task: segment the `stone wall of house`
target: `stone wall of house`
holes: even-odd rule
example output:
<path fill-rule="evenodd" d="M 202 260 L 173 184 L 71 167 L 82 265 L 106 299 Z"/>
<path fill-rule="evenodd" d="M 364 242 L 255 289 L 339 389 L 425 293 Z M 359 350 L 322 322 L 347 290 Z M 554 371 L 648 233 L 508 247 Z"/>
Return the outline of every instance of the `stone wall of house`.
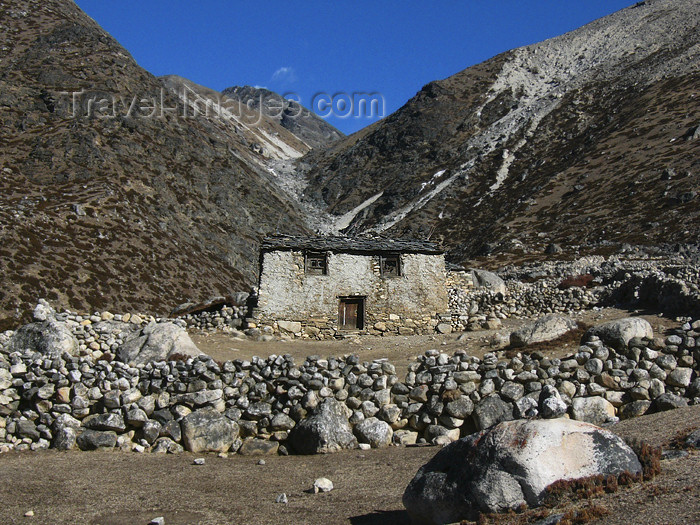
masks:
<path fill-rule="evenodd" d="M 338 311 L 339 297 L 365 296 L 365 327 L 363 332 L 376 334 L 389 333 L 408 335 L 433 332 L 440 316 L 448 311 L 448 300 L 445 282 L 444 255 L 401 254 L 402 276 L 386 277 L 381 276 L 378 256 L 337 253 L 328 254 L 326 275 L 312 275 L 304 273 L 304 257 L 302 251 L 273 251 L 264 255 L 258 302 L 254 323 L 261 327 L 270 326 L 277 333 L 319 338 L 335 336 L 338 331 Z"/>

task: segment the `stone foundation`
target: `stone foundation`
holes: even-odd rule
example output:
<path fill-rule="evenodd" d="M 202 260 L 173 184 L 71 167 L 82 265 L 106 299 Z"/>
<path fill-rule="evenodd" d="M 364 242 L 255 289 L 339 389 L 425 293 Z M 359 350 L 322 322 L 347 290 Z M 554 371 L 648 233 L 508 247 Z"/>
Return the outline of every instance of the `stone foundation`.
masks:
<path fill-rule="evenodd" d="M 319 339 L 338 338 L 350 335 L 371 335 L 378 336 L 401 335 L 405 336 L 430 334 L 435 333 L 437 327 L 442 321 L 439 315 L 430 315 L 409 317 L 392 314 L 381 314 L 377 315 L 366 316 L 364 329 L 355 331 L 339 330 L 337 318 L 331 318 L 318 317 L 301 320 L 290 320 L 256 319 L 249 323 L 249 326 L 254 326 L 265 332 L 277 335 L 308 339 Z M 449 323 L 449 314 L 446 322 Z"/>

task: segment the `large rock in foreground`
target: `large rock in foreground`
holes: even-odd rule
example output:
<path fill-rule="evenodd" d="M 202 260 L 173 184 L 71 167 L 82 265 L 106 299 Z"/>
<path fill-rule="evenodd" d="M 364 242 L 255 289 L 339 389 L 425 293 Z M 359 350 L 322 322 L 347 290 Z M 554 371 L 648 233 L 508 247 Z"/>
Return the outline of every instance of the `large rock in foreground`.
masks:
<path fill-rule="evenodd" d="M 527 324 L 510 334 L 510 344 L 515 347 L 520 347 L 532 344 L 554 340 L 577 328 L 576 322 L 567 317 L 555 314 L 548 314 L 536 320 L 535 322 Z"/>
<path fill-rule="evenodd" d="M 503 422 L 489 429 L 466 437 L 445 447 L 420 469 L 404 492 L 403 503 L 415 524 L 439 524 L 476 519 L 478 512 L 498 512 L 514 509 L 524 503 L 534 507 L 541 503 L 546 487 L 558 480 L 581 478 L 601 474 L 618 474 L 624 471 L 639 473 L 642 467 L 635 453 L 615 434 L 590 424 L 566 419 L 549 420 L 522 420 Z"/>
<path fill-rule="evenodd" d="M 591 328 L 584 333 L 583 342 L 590 340 L 594 336 L 598 337 L 605 343 L 618 349 L 622 348 L 628 345 L 629 341 L 634 338 L 640 338 L 653 339 L 653 330 L 649 322 L 642 318 L 636 317 L 631 317 L 608 322 L 602 324 Z"/>
<path fill-rule="evenodd" d="M 71 355 L 77 355 L 79 347 L 78 341 L 73 335 L 65 323 L 60 322 L 50 318 L 42 322 L 36 322 L 25 325 L 18 329 L 8 342 L 8 352 L 30 350 L 35 351 L 48 356 L 56 357 L 61 355 L 65 352 Z"/>
<path fill-rule="evenodd" d="M 143 328 L 138 335 L 127 341 L 117 350 L 117 359 L 123 362 L 137 365 L 166 360 L 176 355 L 192 357 L 203 354 L 190 338 L 185 329 L 174 323 L 168 322 L 164 323 L 152 323 Z"/>
<path fill-rule="evenodd" d="M 332 453 L 344 449 L 356 448 L 358 443 L 350 428 L 345 406 L 334 399 L 328 398 L 317 407 L 313 415 L 299 422 L 290 433 L 289 439 L 294 451 L 300 454 Z"/>

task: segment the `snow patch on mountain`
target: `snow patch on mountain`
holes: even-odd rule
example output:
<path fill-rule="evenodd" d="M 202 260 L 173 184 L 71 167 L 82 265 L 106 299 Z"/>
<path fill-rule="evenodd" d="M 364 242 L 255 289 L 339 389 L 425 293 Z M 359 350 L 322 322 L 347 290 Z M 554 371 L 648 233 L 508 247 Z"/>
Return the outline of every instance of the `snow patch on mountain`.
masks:
<path fill-rule="evenodd" d="M 516 135 L 524 136 L 509 149 L 502 149 L 503 162 L 494 175 L 495 179 L 485 194 L 479 199 L 477 206 L 485 202 L 509 180 L 511 166 L 518 152 L 535 133 L 540 123 L 556 108 L 567 93 L 594 81 L 617 78 L 633 63 L 641 61 L 658 51 L 658 43 L 668 41 L 666 27 L 677 27 L 675 45 L 681 47 L 688 32 L 693 30 L 694 18 L 683 17 L 683 11 L 671 2 L 651 0 L 600 19 L 572 32 L 535 44 L 513 50 L 490 88 L 490 95 L 478 110 L 479 114 L 503 93 L 509 92 L 518 94 L 518 106 L 468 141 L 463 150 L 479 151 L 482 157 L 491 154 Z M 411 202 L 392 213 L 374 227 L 374 231 L 384 231 L 398 223 L 410 213 L 422 207 L 461 176 L 469 176 L 468 170 L 475 165 L 476 158 L 469 158 L 454 174 L 427 193 L 422 193 L 433 181 L 422 183 L 419 195 Z M 699 46 L 695 45 L 687 50 L 683 55 L 665 64 L 656 75 L 647 77 L 630 77 L 627 81 L 649 84 L 671 74 L 689 60 L 697 59 Z"/>
<path fill-rule="evenodd" d="M 368 199 L 336 220 L 333 225 L 334 232 L 339 232 L 349 226 L 356 215 L 379 199 L 384 194 L 384 190 Z"/>

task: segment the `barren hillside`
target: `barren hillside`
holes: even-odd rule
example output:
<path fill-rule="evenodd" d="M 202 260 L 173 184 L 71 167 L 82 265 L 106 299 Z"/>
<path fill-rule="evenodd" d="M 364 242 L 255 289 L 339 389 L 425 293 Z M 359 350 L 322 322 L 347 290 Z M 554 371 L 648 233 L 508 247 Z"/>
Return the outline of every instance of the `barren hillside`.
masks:
<path fill-rule="evenodd" d="M 278 185 L 269 163 L 300 157 L 311 148 L 272 118 L 228 104 L 224 113 L 217 104 L 219 94 L 178 77 L 158 79 L 138 66 L 128 52 L 69 0 L 27 1 L 7 0 L 0 3 L 0 245 L 0 271 L 4 277 L 0 295 L 0 327 L 12 325 L 40 296 L 72 309 L 138 309 L 164 314 L 181 301 L 248 288 L 255 283 L 258 240 L 283 224 L 286 230 L 304 232 L 303 212 Z"/>
<path fill-rule="evenodd" d="M 692 0 L 654 0 L 640 3 L 557 38 L 508 52 L 444 80 L 429 83 L 398 112 L 324 150 L 309 153 L 301 166 L 307 172 L 310 199 L 323 203 L 339 227 L 350 233 L 366 230 L 441 240 L 451 249 L 452 260 L 463 261 L 478 255 L 501 253 L 538 255 L 552 242 L 594 253 L 621 242 L 647 244 L 699 242 L 700 236 L 698 202 L 700 135 L 700 56 L 700 4 Z"/>

